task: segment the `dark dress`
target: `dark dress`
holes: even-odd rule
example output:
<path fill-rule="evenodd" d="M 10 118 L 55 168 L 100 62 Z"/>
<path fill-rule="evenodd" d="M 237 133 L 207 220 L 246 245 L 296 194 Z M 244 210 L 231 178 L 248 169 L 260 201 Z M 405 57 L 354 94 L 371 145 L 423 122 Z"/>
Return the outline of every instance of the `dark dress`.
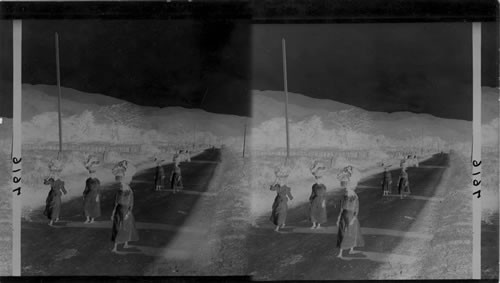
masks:
<path fill-rule="evenodd" d="M 311 195 L 309 199 L 310 203 L 310 221 L 321 224 L 327 222 L 326 201 L 326 189 L 325 185 L 316 183 L 312 187 L 312 191 Z"/>
<path fill-rule="evenodd" d="M 162 166 L 158 165 L 156 168 L 155 183 L 155 189 L 164 189 L 165 183 L 165 174 L 164 170 Z"/>
<path fill-rule="evenodd" d="M 182 180 L 181 171 L 180 167 L 176 166 L 175 166 L 171 176 L 171 189 L 175 191 L 177 191 L 183 189 L 183 185 Z"/>
<path fill-rule="evenodd" d="M 401 171 L 401 174 L 399 178 L 398 187 L 398 193 L 402 195 L 409 195 L 410 193 L 409 183 L 408 174 L 406 171 Z"/>
<path fill-rule="evenodd" d="M 278 192 L 272 206 L 272 213 L 270 219 L 272 223 L 279 226 L 283 225 L 286 221 L 288 205 L 287 206 L 288 199 L 292 200 L 294 198 L 291 194 L 291 189 L 287 186 L 283 186 L 276 184 L 272 186 L 271 185 L 270 190 Z"/>
<path fill-rule="evenodd" d="M 352 225 L 349 225 L 354 216 L 358 216 L 359 210 L 359 202 L 357 194 L 349 195 L 345 193 L 341 201 L 341 214 L 338 231 L 337 238 L 337 247 L 343 249 L 347 249 L 355 247 L 364 247 L 364 240 L 361 231 L 359 222 L 357 218 L 354 221 Z"/>
<path fill-rule="evenodd" d="M 392 178 L 390 171 L 385 171 L 383 177 L 382 183 L 382 187 L 383 193 L 390 193 L 391 190 Z"/>
<path fill-rule="evenodd" d="M 85 189 L 83 193 L 84 199 L 84 212 L 86 217 L 96 218 L 101 216 L 100 197 L 100 181 L 96 178 L 88 178 L 86 181 L 86 185 Z"/>
<path fill-rule="evenodd" d="M 111 240 L 118 244 L 130 241 L 136 241 L 139 239 L 137 231 L 135 225 L 135 220 L 132 212 L 134 201 L 133 190 L 119 190 L 116 195 L 115 200 L 115 207 L 113 211 L 113 220 L 112 235 Z M 128 212 L 128 216 L 126 219 L 125 217 Z"/>
<path fill-rule="evenodd" d="M 50 185 L 51 189 L 46 199 L 46 206 L 43 214 L 51 220 L 55 220 L 59 218 L 61 207 L 61 197 L 62 193 L 66 194 L 67 192 L 64 186 L 64 182 L 59 179 L 55 180 L 52 178 L 44 181 L 44 185 Z"/>

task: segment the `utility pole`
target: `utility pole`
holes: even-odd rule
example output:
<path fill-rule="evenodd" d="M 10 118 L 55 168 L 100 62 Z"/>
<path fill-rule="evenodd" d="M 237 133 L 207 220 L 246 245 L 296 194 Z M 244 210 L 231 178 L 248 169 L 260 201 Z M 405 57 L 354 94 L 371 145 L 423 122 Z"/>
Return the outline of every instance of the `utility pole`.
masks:
<path fill-rule="evenodd" d="M 245 121 L 244 129 L 244 133 L 243 146 L 243 150 L 242 157 L 245 158 L 245 154 L 246 142 L 246 134 L 247 128 L 247 124 Z"/>
<path fill-rule="evenodd" d="M 285 101 L 285 110 L 286 130 L 286 154 L 285 165 L 288 161 L 289 157 L 289 131 L 288 110 L 288 96 L 287 77 L 287 73 L 286 52 L 286 43 L 284 37 L 282 40 L 283 64 L 283 69 L 284 81 Z"/>
<path fill-rule="evenodd" d="M 58 116 L 59 136 L 59 146 L 58 159 L 62 157 L 61 155 L 62 153 L 62 132 L 61 111 L 61 95 L 60 74 L 60 68 L 59 47 L 59 37 L 57 31 L 55 34 L 56 55 L 56 63 L 57 75 L 58 95 Z"/>

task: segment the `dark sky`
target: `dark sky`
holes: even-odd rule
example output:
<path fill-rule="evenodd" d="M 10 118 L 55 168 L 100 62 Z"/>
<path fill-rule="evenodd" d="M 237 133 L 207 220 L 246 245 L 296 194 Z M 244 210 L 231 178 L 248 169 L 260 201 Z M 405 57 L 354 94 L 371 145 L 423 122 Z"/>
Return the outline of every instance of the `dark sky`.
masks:
<path fill-rule="evenodd" d="M 287 46 L 288 84 L 289 91 L 306 94 L 314 97 L 331 99 L 376 111 L 405 111 L 429 113 L 441 117 L 461 119 L 472 119 L 472 31 L 470 23 L 424 23 L 384 24 L 344 24 L 328 25 L 322 24 L 310 25 L 257 25 L 253 27 L 253 87 L 259 89 L 283 89 L 281 38 L 285 37 Z M 482 86 L 496 86 L 498 82 L 498 46 L 497 27 L 493 24 L 483 24 Z"/>
<path fill-rule="evenodd" d="M 319 98 L 327 98 L 377 111 L 407 111 L 428 113 L 445 118 L 472 119 L 471 79 L 471 23 L 368 24 L 256 25 L 251 26 L 242 22 L 203 22 L 191 20 L 134 20 L 130 21 L 106 20 L 23 20 L 23 83 L 56 85 L 54 32 L 59 32 L 60 37 L 62 85 L 83 91 L 110 95 L 143 105 L 199 107 L 212 112 L 246 115 L 250 113 L 249 89 L 283 90 L 281 38 L 287 39 L 289 90 Z M 483 86 L 496 86 L 498 82 L 498 32 L 495 23 L 483 24 Z M 11 62 L 11 26 L 4 21 L 0 27 L 0 57 L 2 64 L 0 90 L 10 92 Z M 7 111 L 7 105 L 2 102 L 1 111 Z M 206 97 L 202 105 L 202 97 L 206 91 Z"/>
<path fill-rule="evenodd" d="M 250 40 L 249 25 L 227 21 L 207 22 L 186 19 L 182 20 L 31 20 L 23 20 L 23 83 L 56 85 L 56 78 L 54 34 L 58 31 L 60 40 L 61 85 L 87 92 L 106 94 L 139 104 L 163 107 L 173 105 L 200 108 L 213 112 L 243 115 L 249 115 L 249 68 Z M 9 80 L 9 70 L 4 70 L 7 66 L 2 64 L 2 80 Z M 2 62 L 11 62 L 10 52 L 2 52 Z M 11 29 L 2 28 L 3 34 Z"/>

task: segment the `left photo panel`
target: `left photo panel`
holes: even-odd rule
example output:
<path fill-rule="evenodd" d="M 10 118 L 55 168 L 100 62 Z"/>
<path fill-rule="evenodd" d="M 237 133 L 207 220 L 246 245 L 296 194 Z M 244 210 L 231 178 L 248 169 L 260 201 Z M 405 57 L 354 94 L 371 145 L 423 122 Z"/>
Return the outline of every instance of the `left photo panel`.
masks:
<path fill-rule="evenodd" d="M 158 20 L 22 20 L 22 192 L 20 266 L 21 276 L 81 276 L 244 275 L 246 263 L 245 244 L 241 236 L 244 232 L 239 220 L 244 216 L 245 204 L 240 204 L 241 192 L 233 185 L 247 178 L 232 172 L 244 162 L 245 124 L 250 113 L 249 78 L 249 23 L 237 20 L 221 20 L 195 16 L 180 19 Z M 2 172 L 10 173 L 10 145 L 12 128 L 6 117 L 0 131 L 2 140 Z M 8 76 L 2 88 L 12 96 Z M 12 28 L 2 27 L 2 35 L 13 36 Z M 2 174 L 2 184 L 10 187 L 8 175 Z M 11 52 L 1 52 L 5 60 Z"/>

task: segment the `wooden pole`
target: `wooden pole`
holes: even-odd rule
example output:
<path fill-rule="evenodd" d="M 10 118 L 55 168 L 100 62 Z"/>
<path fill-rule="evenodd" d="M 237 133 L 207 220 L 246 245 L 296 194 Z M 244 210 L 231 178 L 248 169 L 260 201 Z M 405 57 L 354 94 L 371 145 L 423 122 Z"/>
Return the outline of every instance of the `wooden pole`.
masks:
<path fill-rule="evenodd" d="M 288 161 L 289 155 L 289 136 L 288 105 L 288 96 L 287 77 L 287 73 L 286 52 L 286 45 L 284 37 L 282 40 L 283 61 L 283 69 L 284 81 L 285 101 L 285 111 L 286 131 L 286 154 L 285 165 Z"/>
<path fill-rule="evenodd" d="M 59 136 L 59 147 L 58 158 L 62 157 L 61 156 L 62 150 L 62 132 L 61 111 L 61 96 L 60 75 L 60 68 L 59 47 L 59 37 L 57 31 L 55 34 L 56 55 L 56 63 L 57 75 L 58 95 L 58 116 Z"/>
<path fill-rule="evenodd" d="M 247 129 L 247 125 L 245 122 L 244 129 L 244 133 L 243 148 L 243 153 L 242 155 L 244 159 L 245 156 L 246 140 L 246 133 Z"/>
<path fill-rule="evenodd" d="M 193 149 L 195 149 L 196 145 L 196 137 L 197 127 L 196 123 L 194 127 L 193 140 Z"/>

